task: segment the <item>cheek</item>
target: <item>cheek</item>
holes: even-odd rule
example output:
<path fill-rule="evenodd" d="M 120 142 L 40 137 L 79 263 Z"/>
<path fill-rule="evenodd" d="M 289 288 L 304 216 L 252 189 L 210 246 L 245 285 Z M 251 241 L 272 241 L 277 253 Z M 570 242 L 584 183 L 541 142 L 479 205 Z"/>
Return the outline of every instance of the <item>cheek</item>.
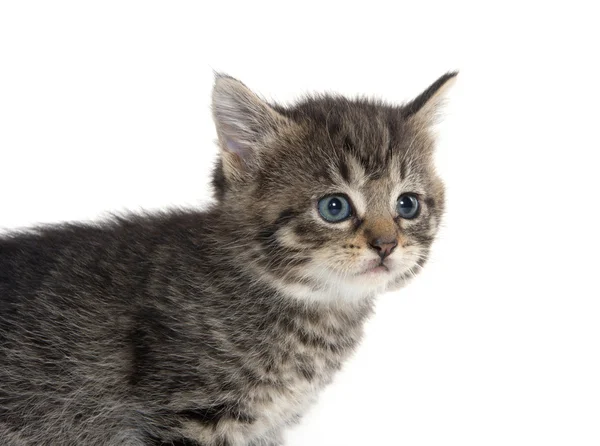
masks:
<path fill-rule="evenodd" d="M 303 234 L 298 234 L 294 227 L 288 226 L 278 231 L 278 240 L 281 245 L 286 248 L 294 250 L 301 249 L 308 249 L 312 248 L 314 244 L 314 240 L 307 237 Z"/>
<path fill-rule="evenodd" d="M 414 221 L 401 221 L 399 225 L 401 237 L 404 239 L 404 244 L 408 247 L 417 245 L 425 246 L 429 246 L 438 232 L 438 220 L 436 216 L 430 214 Z"/>
<path fill-rule="evenodd" d="M 278 238 L 283 247 L 294 249 L 313 250 L 331 243 L 332 239 L 330 231 L 325 231 L 310 221 L 298 221 L 278 230 Z"/>
<path fill-rule="evenodd" d="M 334 267 L 338 266 L 342 268 L 346 267 L 350 267 L 376 257 L 372 255 L 364 236 L 360 234 L 356 235 L 352 234 L 339 234 L 339 237 L 329 241 L 314 252 L 314 258 L 319 261 L 324 262 Z"/>
<path fill-rule="evenodd" d="M 392 254 L 389 258 L 390 266 L 397 267 L 402 269 L 412 267 L 419 259 L 421 257 L 422 249 L 419 244 L 412 244 L 410 243 L 404 246 L 399 246 Z"/>
<path fill-rule="evenodd" d="M 346 255 L 352 256 L 357 258 L 369 253 L 370 249 L 364 231 L 360 230 L 356 231 L 348 232 L 340 236 L 338 243 L 338 250 Z"/>
<path fill-rule="evenodd" d="M 320 251 L 323 250 L 330 252 L 351 251 L 356 250 L 365 246 L 364 236 L 355 232 L 353 223 L 349 220 L 334 224 L 323 222 L 321 218 L 314 214 L 317 212 L 313 210 L 297 219 L 288 226 L 280 231 L 280 238 L 285 246 L 290 247 L 301 247 Z"/>

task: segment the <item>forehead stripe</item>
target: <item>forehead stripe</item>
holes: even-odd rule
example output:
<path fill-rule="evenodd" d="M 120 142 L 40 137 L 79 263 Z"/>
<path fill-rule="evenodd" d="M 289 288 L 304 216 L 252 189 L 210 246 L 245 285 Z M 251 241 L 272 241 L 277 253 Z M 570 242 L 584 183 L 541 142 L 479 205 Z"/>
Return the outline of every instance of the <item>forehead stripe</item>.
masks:
<path fill-rule="evenodd" d="M 350 178 L 350 173 L 349 168 L 345 160 L 341 159 L 339 165 L 340 174 L 345 182 L 350 183 L 351 179 Z"/>

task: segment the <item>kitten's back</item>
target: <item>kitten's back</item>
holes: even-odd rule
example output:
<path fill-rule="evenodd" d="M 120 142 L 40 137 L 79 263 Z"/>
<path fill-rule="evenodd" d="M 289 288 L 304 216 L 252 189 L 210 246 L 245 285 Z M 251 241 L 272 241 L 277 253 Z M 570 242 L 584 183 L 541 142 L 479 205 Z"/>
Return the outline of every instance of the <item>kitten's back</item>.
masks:
<path fill-rule="evenodd" d="M 132 372 L 131 332 L 135 315 L 147 288 L 158 278 L 153 277 L 154 265 L 169 251 L 176 252 L 178 246 L 194 243 L 206 220 L 206 214 L 195 212 L 172 212 L 162 214 L 113 219 L 102 224 L 74 224 L 50 226 L 3 235 L 0 240 L 0 384 L 0 436 L 5 444 L 19 444 L 25 434 L 23 444 L 57 444 L 47 439 L 58 438 L 84 444 L 124 444 L 117 439 L 130 429 L 122 423 L 143 427 L 143 420 L 126 420 L 135 411 L 135 399 L 123 400 L 130 392 L 128 377 Z M 110 420 L 114 426 L 104 426 L 100 429 L 89 428 L 94 419 Z M 37 432 L 44 433 L 44 438 L 37 438 Z M 19 426 L 27 426 L 26 430 L 14 429 Z"/>

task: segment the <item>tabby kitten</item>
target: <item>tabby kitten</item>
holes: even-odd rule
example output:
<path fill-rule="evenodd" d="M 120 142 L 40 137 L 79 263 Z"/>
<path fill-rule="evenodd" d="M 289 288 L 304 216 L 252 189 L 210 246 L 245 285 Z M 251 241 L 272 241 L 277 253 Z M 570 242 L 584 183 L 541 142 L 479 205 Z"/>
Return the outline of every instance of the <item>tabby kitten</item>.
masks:
<path fill-rule="evenodd" d="M 306 98 L 290 108 L 266 103 L 235 78 L 218 75 L 214 86 L 213 109 L 221 152 L 212 179 L 216 201 L 206 209 L 120 217 L 97 223 L 68 223 L 13 232 L 0 236 L 0 443 L 5 446 L 76 445 L 281 446 L 283 429 L 298 420 L 360 341 L 363 326 L 377 294 L 400 287 L 424 265 L 444 208 L 444 188 L 433 167 L 433 143 L 429 129 L 445 91 L 457 73 L 447 73 L 406 106 L 394 106 L 375 101 L 327 95 Z"/>

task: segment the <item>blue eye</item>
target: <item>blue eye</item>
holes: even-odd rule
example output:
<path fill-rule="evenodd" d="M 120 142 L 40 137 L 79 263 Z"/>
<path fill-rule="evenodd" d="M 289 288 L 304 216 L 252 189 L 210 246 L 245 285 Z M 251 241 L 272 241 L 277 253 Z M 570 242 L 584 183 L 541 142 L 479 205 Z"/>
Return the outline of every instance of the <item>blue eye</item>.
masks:
<path fill-rule="evenodd" d="M 340 222 L 352 215 L 352 209 L 347 198 L 341 195 L 332 195 L 320 199 L 318 203 L 318 209 L 320 214 L 323 219 L 329 222 L 334 223 Z"/>
<path fill-rule="evenodd" d="M 411 194 L 404 194 L 399 197 L 397 204 L 397 212 L 400 217 L 404 219 L 411 219 L 415 218 L 418 214 L 420 207 L 419 201 L 415 195 Z"/>

